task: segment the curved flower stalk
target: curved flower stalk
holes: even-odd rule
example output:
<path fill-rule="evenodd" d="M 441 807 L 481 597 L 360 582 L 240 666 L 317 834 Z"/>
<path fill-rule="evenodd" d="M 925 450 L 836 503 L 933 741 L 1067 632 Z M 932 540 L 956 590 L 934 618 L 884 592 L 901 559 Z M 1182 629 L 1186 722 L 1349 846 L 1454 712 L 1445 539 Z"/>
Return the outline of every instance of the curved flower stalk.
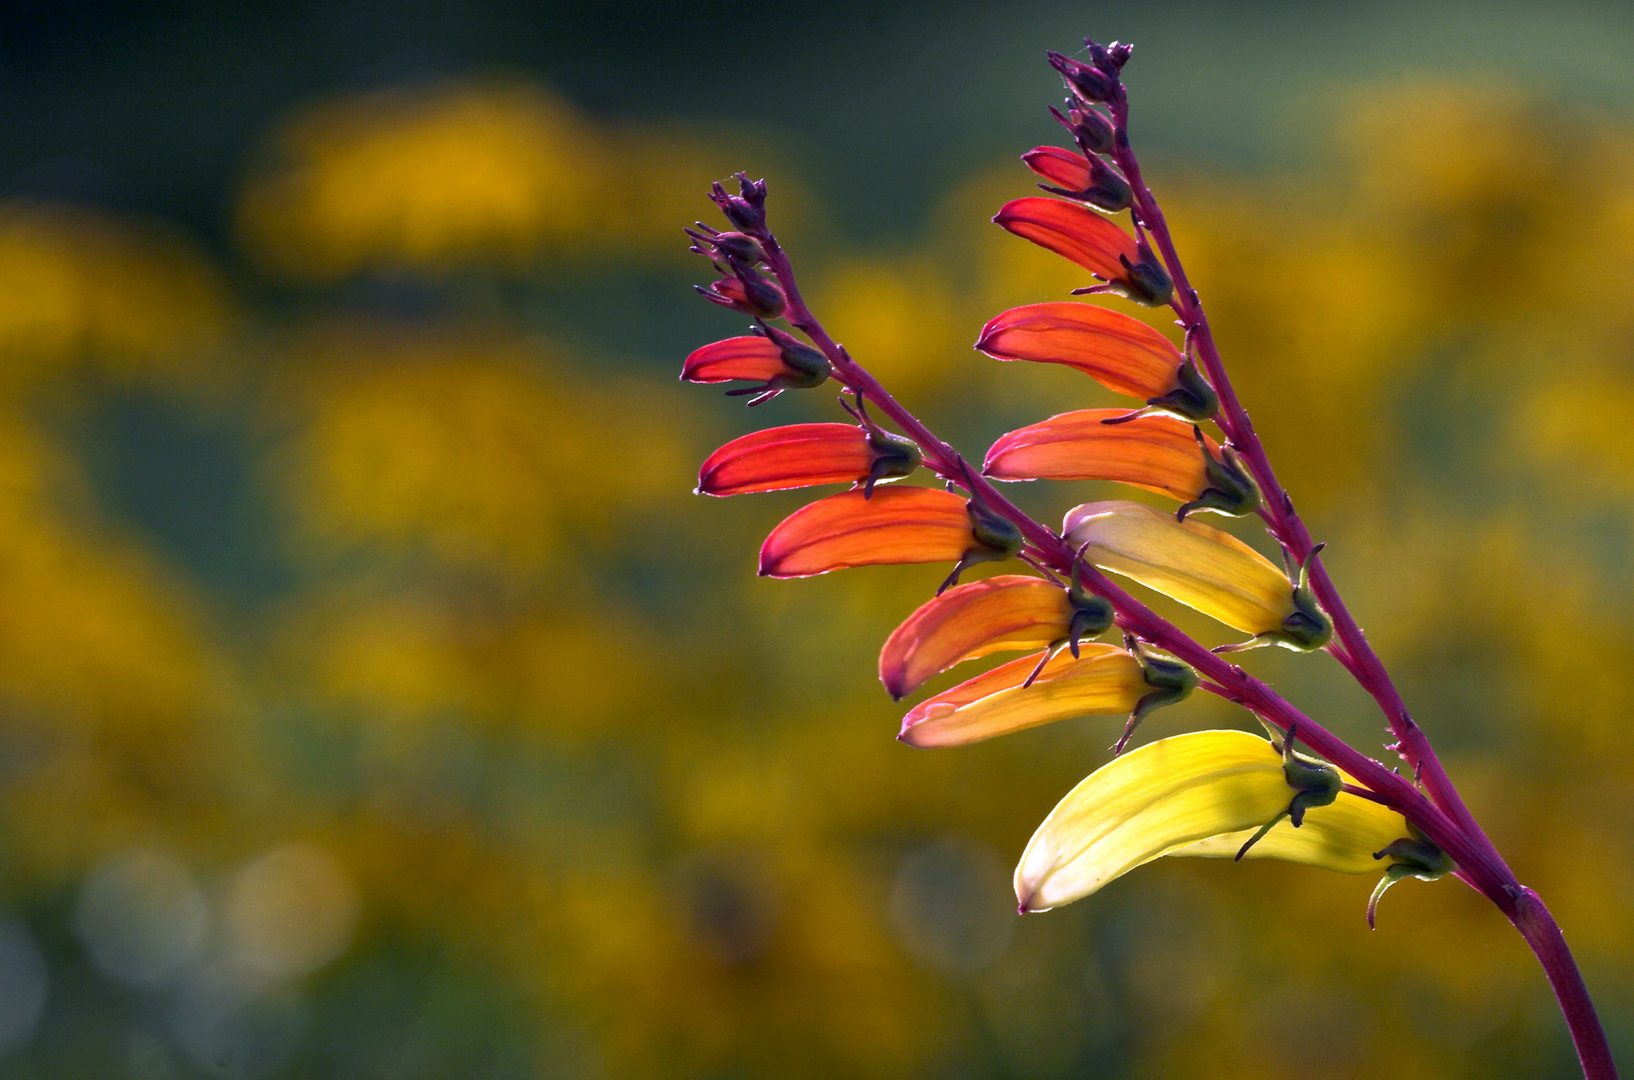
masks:
<path fill-rule="evenodd" d="M 1040 827 L 1019 862 L 1014 883 L 1022 911 L 1036 911 L 1087 896 L 1120 875 L 1161 856 L 1276 858 L 1341 872 L 1382 875 L 1364 911 L 1371 926 L 1381 893 L 1400 879 L 1456 877 L 1491 900 L 1532 946 L 1558 998 L 1587 1080 L 1618 1076 L 1587 990 L 1547 906 L 1518 880 L 1471 814 L 1344 603 L 1236 395 L 1158 203 L 1144 181 L 1128 135 L 1129 101 L 1120 77 L 1132 48 L 1087 43 L 1085 60 L 1048 54 L 1071 94 L 1065 111 L 1051 109 L 1077 148 L 1037 147 L 1023 157 L 1051 197 L 1027 196 L 1004 205 L 995 223 L 1070 260 L 1096 279 L 1077 291 L 1170 308 L 1185 333 L 1183 349 L 1135 318 L 1106 307 L 1063 300 L 1001 313 L 983 328 L 976 347 L 990 357 L 1070 366 L 1135 401 L 1131 409 L 1068 412 L 1003 436 L 978 470 L 923 423 L 828 335 L 801 295 L 790 261 L 767 224 L 765 184 L 739 173 L 735 192 L 717 183 L 711 196 L 730 227 L 687 230 L 720 276 L 703 293 L 712 302 L 753 317 L 753 335 L 710 344 L 689 356 L 682 377 L 696 382 L 750 381 L 751 404 L 833 379 L 858 425 L 795 425 L 733 440 L 705 463 L 698 490 L 717 495 L 847 481 L 858 487 L 808 504 L 778 525 L 761 548 L 761 574 L 795 578 L 874 563 L 954 562 L 941 590 L 891 634 L 880 656 L 880 679 L 898 699 L 950 667 L 1003 650 L 1039 650 L 989 669 L 912 707 L 898 737 L 914 747 L 949 747 L 1084 715 L 1126 715 L 1112 758 L 1069 793 Z M 1351 747 L 1223 653 L 1260 643 L 1332 655 L 1375 700 L 1394 731 L 1406 776 Z M 1090 478 L 1127 484 L 1182 501 L 1175 513 L 1117 499 L 1073 508 L 1059 533 L 1020 510 L 995 487 L 994 480 Z M 1199 730 L 1124 750 L 1139 721 L 1200 687 L 1242 707 L 1272 735 Z M 1108 572 L 1131 579 L 1251 637 L 1211 651 L 1118 585 Z M 1256 515 L 1282 555 L 1282 569 L 1234 536 L 1187 516 L 1200 510 Z M 1022 570 L 953 588 L 970 565 L 1013 559 Z M 872 485 L 925 467 L 944 488 Z M 1088 640 L 1115 624 L 1124 633 L 1123 647 Z M 1127 231 L 1110 216 L 1128 212 Z"/>

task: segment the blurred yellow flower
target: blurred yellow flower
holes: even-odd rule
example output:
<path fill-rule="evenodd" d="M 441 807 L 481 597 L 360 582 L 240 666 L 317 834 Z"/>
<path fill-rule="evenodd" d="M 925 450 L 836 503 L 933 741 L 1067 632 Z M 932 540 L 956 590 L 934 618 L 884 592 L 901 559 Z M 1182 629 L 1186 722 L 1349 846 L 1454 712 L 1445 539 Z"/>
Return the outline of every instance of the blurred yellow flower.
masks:
<path fill-rule="evenodd" d="M 626 515 L 657 500 L 668 477 L 687 475 L 669 426 L 649 423 L 643 392 L 627 388 L 614 392 L 544 368 L 545 349 L 480 334 L 430 333 L 356 327 L 314 339 L 306 375 L 278 401 L 300 420 L 279 459 L 279 480 L 296 511 L 299 539 L 332 552 L 373 545 L 401 553 L 424 549 L 449 565 L 491 569 L 522 581 L 552 574 L 564 558 L 607 536 Z"/>
<path fill-rule="evenodd" d="M 5 356 L 0 378 L 22 382 L 78 362 L 93 362 L 117 380 L 198 378 L 205 363 L 217 360 L 230 324 L 230 306 L 221 279 L 199 251 L 171 229 L 74 208 L 14 202 L 0 204 L 0 354 Z"/>
<path fill-rule="evenodd" d="M 599 260 L 657 253 L 679 260 L 684 247 L 675 242 L 675 222 L 692 219 L 702 179 L 728 171 L 729 159 L 720 149 L 687 132 L 600 127 L 545 87 L 529 81 L 449 81 L 323 102 L 292 118 L 272 137 L 239 200 L 236 225 L 244 245 L 267 269 L 290 279 L 322 283 L 369 269 L 409 268 L 442 273 L 461 267 L 518 270 L 551 250 Z"/>

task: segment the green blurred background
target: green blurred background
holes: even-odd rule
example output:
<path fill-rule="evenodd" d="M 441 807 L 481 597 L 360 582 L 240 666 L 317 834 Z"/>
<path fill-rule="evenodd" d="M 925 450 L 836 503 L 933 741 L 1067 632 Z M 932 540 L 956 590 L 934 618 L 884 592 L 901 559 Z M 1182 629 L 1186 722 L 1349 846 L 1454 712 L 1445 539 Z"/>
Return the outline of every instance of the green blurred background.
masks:
<path fill-rule="evenodd" d="M 1626 1065 L 1634 1056 L 1634 223 L 1634 16 L 1625 5 L 1398 3 L 1324 13 L 1306 4 L 799 5 L 83 2 L 12 1 L 0 14 L 0 1078 L 1457 1077 L 1574 1075 L 1572 1052 L 1540 971 L 1498 913 L 1454 881 L 1393 890 L 1370 934 L 1361 915 L 1372 881 L 1271 864 L 1157 863 L 1060 912 L 1017 918 L 1008 868 L 1053 802 L 1106 757 L 1115 721 L 1079 720 L 956 751 L 912 751 L 892 741 L 900 716 L 874 678 L 875 649 L 946 568 L 877 568 L 788 583 L 753 577 L 758 539 L 809 495 L 695 498 L 695 465 L 725 438 L 769 423 L 838 418 L 830 394 L 788 395 L 752 413 L 675 377 L 686 351 L 743 327 L 690 292 L 707 268 L 682 251 L 708 182 L 742 167 L 771 179 L 775 220 L 827 325 L 924 417 L 974 455 L 1010 427 L 1110 399 L 1072 371 L 992 364 L 969 345 L 1001 308 L 1064 296 L 1083 275 L 987 224 L 999 204 L 1033 189 L 1015 155 L 1059 135 L 1043 109 L 1061 93 L 1041 54 L 1090 34 L 1133 41 L 1134 133 L 1256 422 L 1360 618 L 1500 848 L 1556 910 Z M 1326 658 L 1255 653 L 1244 662 L 1357 745 L 1383 755 L 1380 717 Z M 1145 738 L 1247 719 L 1202 694 L 1146 724 Z M 1075 502 L 1121 494 L 1083 483 L 1021 493 L 1049 521 Z"/>

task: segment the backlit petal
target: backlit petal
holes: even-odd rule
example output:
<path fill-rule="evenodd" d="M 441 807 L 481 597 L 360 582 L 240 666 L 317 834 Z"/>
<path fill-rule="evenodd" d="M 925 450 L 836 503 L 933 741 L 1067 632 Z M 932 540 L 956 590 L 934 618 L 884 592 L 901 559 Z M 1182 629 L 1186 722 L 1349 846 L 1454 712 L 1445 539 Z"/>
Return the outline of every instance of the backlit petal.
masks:
<path fill-rule="evenodd" d="M 1071 191 L 1080 191 L 1088 187 L 1093 178 L 1087 161 L 1082 153 L 1053 146 L 1040 146 L 1022 155 L 1022 159 L 1034 173 L 1058 187 Z"/>
<path fill-rule="evenodd" d="M 767 381 L 776 376 L 794 373 L 783 360 L 780 347 L 766 338 L 757 336 L 742 336 L 715 342 L 697 349 L 688 356 L 683 367 L 682 380 L 698 383 L 715 383 L 737 380 Z"/>
<path fill-rule="evenodd" d="M 1066 413 L 1004 435 L 988 451 L 983 473 L 1000 480 L 1052 479 L 1067 480 L 1101 479 L 1123 482 L 1184 501 L 1195 499 L 1207 485 L 1204 459 L 1191 426 L 1165 416 L 1145 416 L 1119 425 L 1102 422 L 1125 415 L 1122 409 L 1094 409 Z M 1205 443 L 1216 458 L 1220 457 L 1219 445 L 1205 435 Z"/>
<path fill-rule="evenodd" d="M 1051 658 L 1031 687 L 1022 685 L 1037 665 L 1038 655 L 1014 660 L 922 702 L 907 714 L 898 738 L 909 745 L 928 748 L 962 745 L 1072 717 L 1103 714 L 1128 714 L 1150 689 L 1143 677 L 1139 661 L 1125 650 L 1103 643 L 1082 644 L 1077 660 L 1066 649 Z"/>
<path fill-rule="evenodd" d="M 1174 517 L 1142 504 L 1123 501 L 1086 503 L 1067 513 L 1063 535 L 1073 547 L 1089 544 L 1084 557 L 1094 565 L 1131 578 L 1245 633 L 1257 634 L 1280 630 L 1284 619 L 1294 612 L 1293 587 L 1284 572 L 1246 544 L 1227 533 L 1191 519 L 1179 524 Z"/>
<path fill-rule="evenodd" d="M 898 699 L 918 688 L 925 680 L 963 661 L 1001 650 L 1041 648 L 1066 636 L 1073 611 L 1065 588 L 1034 576 L 1002 575 L 952 588 L 922 605 L 890 635 L 880 654 L 880 677 L 887 690 Z"/>
<path fill-rule="evenodd" d="M 1087 896 L 1131 869 L 1177 849 L 1217 835 L 1257 828 L 1288 807 L 1292 794 L 1284 776 L 1282 757 L 1266 739 L 1239 731 L 1199 731 L 1155 741 L 1114 758 L 1081 782 L 1054 808 L 1029 841 L 1015 872 L 1014 884 L 1021 911 L 1040 911 Z"/>
<path fill-rule="evenodd" d="M 983 327 L 975 348 L 996 359 L 1058 363 L 1081 370 L 1112 390 L 1145 401 L 1165 396 L 1181 386 L 1176 373 L 1185 358 L 1160 332 L 1131 317 L 1104 307 L 1076 302 L 1049 302 L 1014 308 L 999 314 Z"/>
<path fill-rule="evenodd" d="M 1411 836 L 1404 816 L 1372 801 L 1343 792 L 1332 805 L 1307 809 L 1302 826 L 1296 829 L 1287 820 L 1277 825 L 1250 848 L 1244 858 L 1273 858 L 1354 874 L 1379 873 L 1383 864 L 1372 856 L 1395 840 Z M 1172 856 L 1233 858 L 1256 830 L 1246 829 L 1209 838 L 1167 853 Z"/>
<path fill-rule="evenodd" d="M 713 452 L 700 469 L 698 492 L 719 496 L 796 488 L 829 483 L 856 482 L 866 477 L 875 457 L 866 432 L 857 426 L 840 423 L 811 423 L 778 427 L 754 432 L 729 442 Z"/>
<path fill-rule="evenodd" d="M 859 490 L 840 493 L 807 505 L 785 519 L 769 534 L 760 552 L 760 575 L 777 577 L 805 577 L 854 566 L 958 561 L 976 543 L 964 499 L 941 488 L 892 487 L 876 490 L 870 500 Z"/>
<path fill-rule="evenodd" d="M 1027 197 L 1007 203 L 993 219 L 1001 227 L 1063 256 L 1107 280 L 1122 280 L 1128 275 L 1120 256 L 1138 264 L 1140 258 L 1134 238 L 1109 219 L 1079 204 L 1043 197 Z"/>

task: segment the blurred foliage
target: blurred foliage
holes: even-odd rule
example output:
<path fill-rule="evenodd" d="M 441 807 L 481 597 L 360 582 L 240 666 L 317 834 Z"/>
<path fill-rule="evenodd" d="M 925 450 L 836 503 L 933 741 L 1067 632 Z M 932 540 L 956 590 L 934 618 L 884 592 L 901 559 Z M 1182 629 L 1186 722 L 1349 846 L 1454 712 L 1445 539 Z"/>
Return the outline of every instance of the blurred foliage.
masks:
<path fill-rule="evenodd" d="M 1540 973 L 1496 912 L 1454 882 L 1393 890 L 1371 934 L 1361 917 L 1370 882 L 1270 864 L 1152 865 L 1074 908 L 1018 920 L 1006 869 L 1049 806 L 1107 755 L 1104 721 L 1067 723 L 955 752 L 913 752 L 891 740 L 900 716 L 873 679 L 874 648 L 941 578 L 942 568 L 868 569 L 797 583 L 753 578 L 757 539 L 806 495 L 710 501 L 689 496 L 695 462 L 748 426 L 832 414 L 824 393 L 743 411 L 673 379 L 684 352 L 741 321 L 687 308 L 679 227 L 704 214 L 703 186 L 739 162 L 707 134 L 596 122 L 539 85 L 514 77 L 329 97 L 267 132 L 235 203 L 241 262 L 229 271 L 162 224 L 34 201 L 0 204 L 0 673 L 4 899 L 16 916 L 0 928 L 0 1077 L 1298 1076 L 1572 1075 L 1570 1048 Z M 1343 107 L 1329 161 L 1289 175 L 1153 175 L 1246 402 L 1360 616 L 1503 851 L 1557 909 L 1620 1049 L 1634 1046 L 1633 670 L 1633 371 L 1634 129 L 1478 87 L 1424 85 L 1363 94 Z M 860 359 L 966 450 L 1052 412 L 1114 402 L 1071 371 L 992 363 L 969 349 L 987 317 L 1085 284 L 1075 268 L 986 224 L 995 207 L 1031 187 L 1020 165 L 997 163 L 948 196 L 921 236 L 865 250 L 826 239 L 812 204 L 774 178 L 773 207 L 799 209 L 793 247 L 815 308 Z M 1379 745 L 1379 719 L 1326 658 L 1251 654 L 1246 663 L 1365 749 Z M 1146 723 L 1142 738 L 1246 718 L 1201 696 Z M 1020 493 L 1049 520 L 1081 499 L 1121 494 L 1089 484 Z M 170 460 L 219 462 L 220 487 L 195 489 Z M 632 348 L 623 322 L 657 321 L 652 343 Z M 1181 612 L 1178 620 L 1213 641 L 1225 632 Z"/>

